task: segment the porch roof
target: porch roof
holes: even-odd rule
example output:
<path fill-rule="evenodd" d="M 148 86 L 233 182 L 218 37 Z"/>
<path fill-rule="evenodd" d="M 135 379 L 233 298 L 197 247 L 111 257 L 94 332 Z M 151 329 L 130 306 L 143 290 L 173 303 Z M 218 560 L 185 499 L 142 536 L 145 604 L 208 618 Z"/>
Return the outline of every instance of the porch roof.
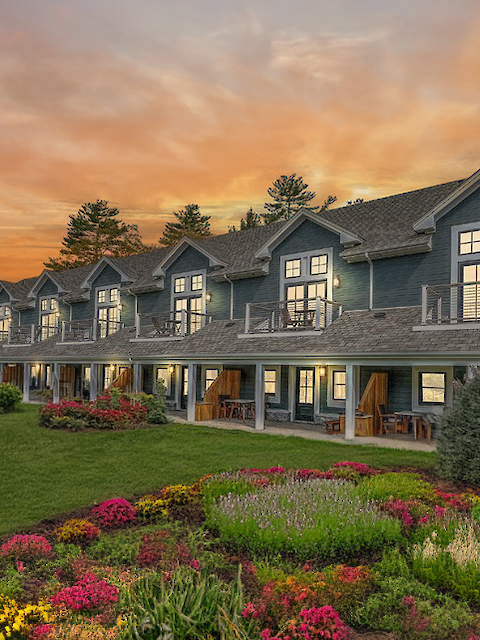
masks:
<path fill-rule="evenodd" d="M 480 329 L 461 329 L 454 331 L 414 331 L 413 327 L 421 324 L 421 306 L 367 310 L 347 311 L 320 334 L 314 331 L 304 334 L 252 336 L 244 334 L 244 320 L 216 320 L 194 334 L 179 340 L 150 340 L 130 342 L 135 336 L 135 329 L 131 327 L 124 328 L 108 337 L 95 342 L 75 344 L 59 343 L 60 337 L 56 336 L 34 345 L 22 347 L 5 347 L 0 350 L 0 361 L 6 362 L 23 361 L 74 361 L 81 362 L 119 360 L 151 361 L 156 359 L 187 360 L 202 360 L 222 358 L 229 360 L 241 358 L 256 360 L 276 358 L 280 362 L 295 358 L 309 357 L 338 358 L 409 357 L 413 359 L 431 356 L 444 356 L 450 359 L 457 357 L 464 361 L 480 360 Z"/>

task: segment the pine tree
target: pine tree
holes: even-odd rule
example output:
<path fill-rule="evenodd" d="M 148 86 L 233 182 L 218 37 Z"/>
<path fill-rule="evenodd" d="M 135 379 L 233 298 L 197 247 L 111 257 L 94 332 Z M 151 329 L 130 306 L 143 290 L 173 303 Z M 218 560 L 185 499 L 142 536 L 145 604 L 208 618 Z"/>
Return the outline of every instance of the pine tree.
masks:
<path fill-rule="evenodd" d="M 119 257 L 145 252 L 154 248 L 143 244 L 136 225 L 128 225 L 118 219 L 119 211 L 116 207 L 109 207 L 106 200 L 98 200 L 94 203 L 85 203 L 75 215 L 71 215 L 67 228 L 67 234 L 64 238 L 62 244 L 64 248 L 60 250 L 60 258 L 50 258 L 44 264 L 46 268 L 56 271 L 95 263 L 104 255 Z"/>
<path fill-rule="evenodd" d="M 241 219 L 240 226 L 240 231 L 247 229 L 258 227 L 262 224 L 261 217 L 257 214 L 253 210 L 251 206 L 246 213 L 246 217 Z M 233 227 L 229 227 L 229 232 L 233 232 L 237 231 L 236 226 L 231 226 Z"/>
<path fill-rule="evenodd" d="M 178 212 L 173 212 L 178 221 L 173 223 L 166 223 L 163 235 L 159 240 L 160 244 L 166 246 L 172 245 L 179 241 L 182 237 L 187 236 L 195 239 L 210 236 L 212 235 L 210 231 L 210 216 L 202 216 L 199 210 L 199 206 L 195 204 L 186 204 L 185 209 Z"/>
<path fill-rule="evenodd" d="M 317 212 L 326 210 L 336 200 L 336 196 L 329 196 L 322 207 L 318 206 L 312 206 L 308 204 L 317 194 L 307 190 L 308 185 L 303 180 L 302 176 L 296 177 L 296 173 L 289 175 L 283 175 L 273 183 L 273 186 L 268 189 L 268 193 L 273 200 L 273 202 L 264 203 L 268 213 L 261 214 L 265 224 L 269 224 L 283 219 L 287 220 L 298 211 L 301 207 L 307 207 L 311 210 Z"/>

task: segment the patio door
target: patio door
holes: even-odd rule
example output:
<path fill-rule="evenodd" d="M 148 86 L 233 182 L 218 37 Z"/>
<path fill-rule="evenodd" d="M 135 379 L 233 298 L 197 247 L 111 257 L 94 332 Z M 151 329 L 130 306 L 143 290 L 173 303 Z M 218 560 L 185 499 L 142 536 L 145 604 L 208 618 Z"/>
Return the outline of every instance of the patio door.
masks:
<path fill-rule="evenodd" d="M 295 420 L 304 421 L 309 421 L 313 422 L 314 418 L 314 394 L 315 372 L 314 367 L 297 367 L 296 386 L 296 399 Z"/>
<path fill-rule="evenodd" d="M 290 317 L 295 326 L 311 326 L 315 325 L 316 319 L 316 297 L 326 298 L 326 281 L 321 281 L 290 285 L 286 287 L 286 295 L 287 309 Z M 321 311 L 320 326 L 325 327 L 325 306 L 321 304 Z"/>

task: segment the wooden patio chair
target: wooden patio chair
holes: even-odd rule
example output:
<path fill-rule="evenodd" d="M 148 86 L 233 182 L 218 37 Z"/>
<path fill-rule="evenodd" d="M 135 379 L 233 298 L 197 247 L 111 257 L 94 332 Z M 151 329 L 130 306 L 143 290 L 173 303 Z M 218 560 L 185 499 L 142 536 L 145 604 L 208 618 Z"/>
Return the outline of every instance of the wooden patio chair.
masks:
<path fill-rule="evenodd" d="M 152 316 L 151 318 L 153 326 L 156 332 L 160 336 L 168 336 L 172 335 L 173 330 L 175 321 L 164 320 L 163 323 L 158 317 Z"/>
<path fill-rule="evenodd" d="M 385 405 L 378 405 L 378 411 L 380 423 L 380 433 L 383 434 L 391 433 L 396 434 L 398 426 L 398 416 L 395 414 L 387 413 Z"/>

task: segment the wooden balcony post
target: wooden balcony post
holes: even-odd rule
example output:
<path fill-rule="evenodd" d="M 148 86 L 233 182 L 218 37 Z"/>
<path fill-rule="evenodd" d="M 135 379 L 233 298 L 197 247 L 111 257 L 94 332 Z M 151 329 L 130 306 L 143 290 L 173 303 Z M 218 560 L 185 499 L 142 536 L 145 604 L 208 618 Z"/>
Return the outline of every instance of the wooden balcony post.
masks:
<path fill-rule="evenodd" d="M 251 312 L 250 303 L 246 303 L 245 314 L 245 333 L 249 333 L 250 327 L 250 314 Z"/>
<path fill-rule="evenodd" d="M 98 324 L 98 320 L 95 318 L 93 322 L 92 331 L 93 342 L 97 340 Z"/>
<path fill-rule="evenodd" d="M 196 364 L 192 363 L 188 365 L 188 386 L 187 409 L 187 421 L 192 423 L 195 422 L 195 406 L 196 402 L 197 380 L 197 368 L 198 368 Z"/>
<path fill-rule="evenodd" d="M 180 334 L 183 338 L 187 333 L 187 313 L 185 309 L 181 309 L 181 323 Z"/>
<path fill-rule="evenodd" d="M 140 319 L 141 321 L 140 315 L 141 314 L 137 313 L 135 315 L 135 334 L 136 338 L 139 338 L 140 336 Z"/>
<path fill-rule="evenodd" d="M 427 322 L 427 285 L 422 285 L 422 299 L 421 324 L 426 326 Z"/>
<path fill-rule="evenodd" d="M 34 344 L 35 340 L 35 325 L 33 324 L 31 324 L 31 329 L 30 340 L 31 344 Z"/>
<path fill-rule="evenodd" d="M 24 404 L 29 402 L 30 372 L 31 370 L 30 363 L 25 362 L 23 366 L 23 400 Z"/>
<path fill-rule="evenodd" d="M 11 326 L 9 326 L 8 331 L 7 344 L 11 344 L 12 330 Z"/>
<path fill-rule="evenodd" d="M 317 296 L 315 300 L 315 330 L 317 331 L 321 329 L 321 300 L 319 296 Z"/>
<path fill-rule="evenodd" d="M 358 365 L 346 364 L 346 390 L 345 413 L 345 440 L 353 440 L 355 437 L 355 425 L 356 403 L 356 382 L 358 371 Z"/>
<path fill-rule="evenodd" d="M 64 321 L 62 321 L 61 334 L 61 341 L 64 342 L 65 340 L 66 326 L 66 322 Z"/>
<path fill-rule="evenodd" d="M 265 426 L 265 392 L 264 369 L 263 364 L 257 362 L 255 373 L 255 430 L 264 430 Z"/>

